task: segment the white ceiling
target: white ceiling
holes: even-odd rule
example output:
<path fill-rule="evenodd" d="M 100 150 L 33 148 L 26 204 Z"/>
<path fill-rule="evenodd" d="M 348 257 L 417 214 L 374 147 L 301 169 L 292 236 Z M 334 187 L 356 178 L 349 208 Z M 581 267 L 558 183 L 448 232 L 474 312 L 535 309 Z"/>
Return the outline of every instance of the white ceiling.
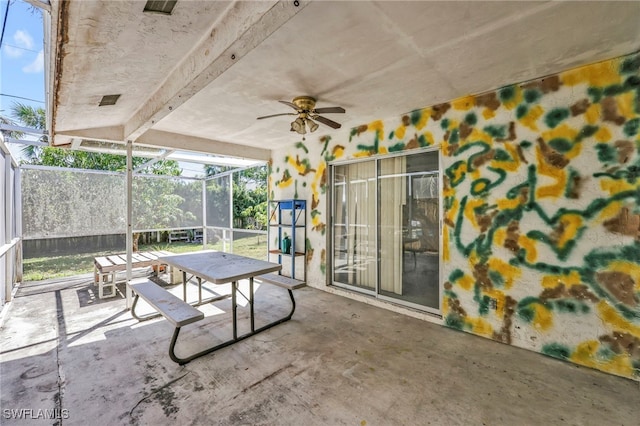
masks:
<path fill-rule="evenodd" d="M 276 100 L 290 101 L 297 95 L 311 95 L 318 99 L 317 107 L 341 105 L 347 113 L 325 115 L 348 128 L 423 107 L 640 50 L 640 2 L 543 2 L 325 1 L 305 2 L 241 1 L 235 2 L 179 0 L 171 16 L 143 13 L 145 1 L 75 0 L 67 2 L 52 1 L 53 32 L 60 31 L 50 57 L 52 127 L 54 144 L 68 144 L 80 139 L 134 140 L 138 143 L 267 160 L 271 150 L 297 142 L 301 137 L 289 131 L 290 116 L 259 120 L 255 117 L 294 111 Z M 103 95 L 122 94 L 115 106 L 98 106 Z M 318 134 L 329 134 L 335 131 L 321 124 Z"/>

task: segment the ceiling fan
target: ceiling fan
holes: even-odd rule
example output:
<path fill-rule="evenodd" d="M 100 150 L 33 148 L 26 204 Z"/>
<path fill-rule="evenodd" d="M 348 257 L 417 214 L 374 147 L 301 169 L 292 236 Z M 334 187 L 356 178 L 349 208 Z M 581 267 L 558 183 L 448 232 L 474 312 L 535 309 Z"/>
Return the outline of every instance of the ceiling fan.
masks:
<path fill-rule="evenodd" d="M 345 109 L 341 107 L 333 107 L 315 108 L 316 99 L 309 96 L 298 96 L 290 102 L 280 100 L 279 102 L 289 106 L 297 112 L 282 113 L 259 117 L 257 119 L 262 119 L 287 115 L 299 115 L 291 124 L 291 130 L 303 135 L 307 133 L 306 126 L 309 127 L 310 132 L 314 132 L 319 126 L 313 119 L 334 129 L 339 129 L 341 124 L 319 115 L 326 113 L 345 113 Z"/>

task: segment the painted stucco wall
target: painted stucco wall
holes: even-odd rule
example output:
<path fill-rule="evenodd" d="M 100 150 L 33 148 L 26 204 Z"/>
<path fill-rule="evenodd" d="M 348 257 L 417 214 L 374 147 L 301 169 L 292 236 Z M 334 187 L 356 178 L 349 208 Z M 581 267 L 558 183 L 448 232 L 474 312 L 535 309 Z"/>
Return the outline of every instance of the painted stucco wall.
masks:
<path fill-rule="evenodd" d="M 443 319 L 447 326 L 640 381 L 640 54 L 635 54 L 492 91 L 415 111 L 405 116 L 375 121 L 330 137 L 313 136 L 273 155 L 269 187 L 273 199 L 293 197 L 307 199 L 311 205 L 308 232 L 308 281 L 317 288 L 326 285 L 327 163 L 331 161 L 406 150 L 435 145 L 440 147 L 443 157 L 443 189 L 444 217 L 443 242 L 444 282 Z"/>

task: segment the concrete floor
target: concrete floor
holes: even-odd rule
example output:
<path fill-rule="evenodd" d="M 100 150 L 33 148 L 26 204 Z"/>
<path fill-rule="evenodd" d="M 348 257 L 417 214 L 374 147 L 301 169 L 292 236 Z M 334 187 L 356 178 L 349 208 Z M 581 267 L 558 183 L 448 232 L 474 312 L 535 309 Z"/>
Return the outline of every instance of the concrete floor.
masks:
<path fill-rule="evenodd" d="M 458 425 L 640 425 L 640 384 L 470 335 L 311 288 L 296 290 L 298 307 L 292 320 L 181 367 L 170 360 L 167 354 L 172 328 L 163 318 L 138 324 L 125 309 L 122 297 L 99 300 L 88 276 L 23 286 L 12 303 L 0 332 L 1 424 L 128 425 Z M 208 318 L 184 329 L 192 348 L 205 346 L 207 340 L 230 333 L 228 299 L 203 308 Z M 288 310 L 286 291 L 265 284 L 257 289 L 258 309 L 277 316 Z M 61 421 L 55 424 L 43 410 L 56 408 Z M 11 419 L 22 413 L 28 420 Z"/>

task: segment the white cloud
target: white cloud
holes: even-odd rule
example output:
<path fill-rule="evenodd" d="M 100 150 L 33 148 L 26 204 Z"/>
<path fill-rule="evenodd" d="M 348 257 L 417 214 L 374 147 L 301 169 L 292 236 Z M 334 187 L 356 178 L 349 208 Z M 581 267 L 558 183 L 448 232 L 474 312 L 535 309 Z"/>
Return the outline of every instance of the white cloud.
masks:
<path fill-rule="evenodd" d="M 26 73 L 39 73 L 43 71 L 44 63 L 44 59 L 43 50 L 40 50 L 40 51 L 37 56 L 32 63 L 29 64 L 22 68 L 22 71 Z"/>
<path fill-rule="evenodd" d="M 33 49 L 34 45 L 33 39 L 29 33 L 23 30 L 17 30 L 15 34 L 13 35 L 13 39 L 16 45 L 23 48 L 28 49 Z"/>
<path fill-rule="evenodd" d="M 4 51 L 7 55 L 8 56 L 12 58 L 18 58 L 25 52 L 22 50 L 6 44 L 4 44 L 3 49 L 4 47 Z"/>

